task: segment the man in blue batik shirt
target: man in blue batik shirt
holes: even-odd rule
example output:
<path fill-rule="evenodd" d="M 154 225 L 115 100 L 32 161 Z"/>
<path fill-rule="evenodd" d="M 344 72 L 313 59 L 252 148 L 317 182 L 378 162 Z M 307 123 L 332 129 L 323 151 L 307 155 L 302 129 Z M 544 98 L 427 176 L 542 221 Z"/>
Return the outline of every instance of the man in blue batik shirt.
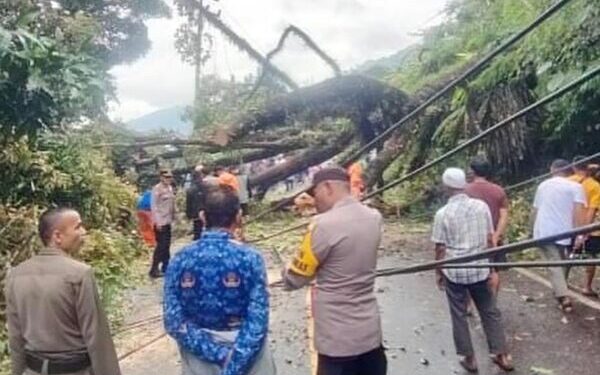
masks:
<path fill-rule="evenodd" d="M 164 300 L 165 331 L 177 341 L 182 355 L 183 375 L 275 375 L 275 368 L 268 346 L 267 337 L 269 317 L 269 301 L 264 260 L 258 251 L 233 239 L 233 233 L 241 224 L 240 204 L 236 192 L 228 186 L 213 187 L 207 194 L 203 216 L 208 228 L 199 241 L 194 242 L 180 251 L 171 262 L 166 273 Z"/>

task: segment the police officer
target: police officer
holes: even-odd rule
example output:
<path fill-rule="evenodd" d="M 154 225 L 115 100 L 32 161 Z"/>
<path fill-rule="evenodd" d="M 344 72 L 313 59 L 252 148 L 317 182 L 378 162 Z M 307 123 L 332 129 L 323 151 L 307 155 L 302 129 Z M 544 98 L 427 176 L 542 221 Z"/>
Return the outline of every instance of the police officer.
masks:
<path fill-rule="evenodd" d="M 6 284 L 7 318 L 12 367 L 12 375 L 35 374 L 49 375 L 58 374 L 87 375 L 121 375 L 107 320 L 100 303 L 92 268 L 69 257 L 81 247 L 85 233 L 79 213 L 70 209 L 58 208 L 43 212 L 39 222 L 39 232 L 44 248 L 34 257 L 22 263 L 10 271 Z"/>
<path fill-rule="evenodd" d="M 377 251 L 381 239 L 382 219 L 380 213 L 362 204 L 351 195 L 350 179 L 345 169 L 331 167 L 320 170 L 314 175 L 312 192 L 319 214 L 313 220 L 296 256 L 282 275 L 286 289 L 298 289 L 316 279 L 312 297 L 313 314 L 315 322 L 315 348 L 319 354 L 317 375 L 384 375 L 387 371 L 387 362 L 383 347 L 380 316 L 374 291 Z"/>
<path fill-rule="evenodd" d="M 157 278 L 162 276 L 166 270 L 169 262 L 170 256 L 171 236 L 172 226 L 175 216 L 175 192 L 173 186 L 173 174 L 168 170 L 165 169 L 160 171 L 160 181 L 152 190 L 151 210 L 156 239 L 156 246 L 153 255 L 152 263 L 149 275 L 152 278 Z M 159 272 L 159 265 L 162 267 Z"/>

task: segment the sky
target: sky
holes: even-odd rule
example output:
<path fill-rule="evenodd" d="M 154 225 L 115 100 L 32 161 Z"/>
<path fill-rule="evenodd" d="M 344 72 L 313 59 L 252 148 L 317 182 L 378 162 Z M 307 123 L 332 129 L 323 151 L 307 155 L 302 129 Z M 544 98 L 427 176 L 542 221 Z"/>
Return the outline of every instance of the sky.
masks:
<path fill-rule="evenodd" d="M 448 0 L 220 0 L 210 9 L 221 10 L 221 19 L 236 32 L 247 40 L 259 51 L 264 54 L 274 48 L 281 34 L 288 25 L 293 24 L 303 30 L 346 71 L 366 61 L 388 56 L 418 41 L 416 32 L 439 21 L 441 12 Z M 144 57 L 131 64 L 114 67 L 111 71 L 117 88 L 118 101 L 111 104 L 109 113 L 113 119 L 127 121 L 162 108 L 189 105 L 193 100 L 194 68 L 182 62 L 174 46 L 174 34 L 183 21 L 174 11 L 171 19 L 151 20 L 147 22 L 152 48 Z M 332 71 L 296 38 L 288 39 L 285 50 L 273 60 L 275 64 L 303 86 L 315 83 L 332 76 Z M 240 78 L 256 72 L 258 66 L 209 26 L 207 31 L 215 37 L 211 59 L 203 68 L 204 74 L 216 74 L 223 77 L 235 76 Z"/>

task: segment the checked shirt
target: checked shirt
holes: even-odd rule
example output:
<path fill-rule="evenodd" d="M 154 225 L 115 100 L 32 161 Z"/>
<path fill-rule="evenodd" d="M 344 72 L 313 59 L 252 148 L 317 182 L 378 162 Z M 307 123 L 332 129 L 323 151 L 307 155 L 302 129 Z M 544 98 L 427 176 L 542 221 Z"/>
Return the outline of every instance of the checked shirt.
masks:
<path fill-rule="evenodd" d="M 446 258 L 451 258 L 479 253 L 485 250 L 488 246 L 488 235 L 493 234 L 493 227 L 491 215 L 487 204 L 481 200 L 470 198 L 465 194 L 459 194 L 450 198 L 445 206 L 438 210 L 435 216 L 431 239 L 434 243 L 446 245 Z M 444 269 L 442 273 L 451 281 L 458 284 L 473 284 L 489 278 L 489 268 L 480 268 L 478 269 Z M 474 263 L 488 263 L 487 259 L 473 262 Z"/>

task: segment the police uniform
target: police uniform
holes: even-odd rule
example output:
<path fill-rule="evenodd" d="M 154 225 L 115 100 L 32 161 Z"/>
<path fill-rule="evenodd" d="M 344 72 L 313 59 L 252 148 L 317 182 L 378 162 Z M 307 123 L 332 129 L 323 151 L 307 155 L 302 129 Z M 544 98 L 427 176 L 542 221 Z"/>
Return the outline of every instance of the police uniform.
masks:
<path fill-rule="evenodd" d="M 12 367 L 12 375 L 34 374 L 111 375 L 120 375 L 117 357 L 106 317 L 103 311 L 97 290 L 92 268 L 69 257 L 61 250 L 46 248 L 37 255 L 19 265 L 10 271 L 6 284 L 7 318 Z"/>
<path fill-rule="evenodd" d="M 269 318 L 269 301 L 264 260 L 258 251 L 233 239 L 228 232 L 211 230 L 203 233 L 200 240 L 189 245 L 180 251 L 171 262 L 166 274 L 164 290 L 164 311 L 166 331 L 175 339 L 180 349 L 184 375 L 275 375 L 275 367 L 268 349 L 267 337 Z"/>
<path fill-rule="evenodd" d="M 362 204 L 353 197 L 349 196 L 335 203 L 332 209 L 315 217 L 310 225 L 299 251 L 288 268 L 284 272 L 284 283 L 288 289 L 296 289 L 308 284 L 311 280 L 316 279 L 312 295 L 312 305 L 315 324 L 314 344 L 319 356 L 318 374 L 344 374 L 348 371 L 353 374 L 377 375 L 386 373 L 387 364 L 382 345 L 382 336 L 380 316 L 374 288 L 377 260 L 377 251 L 381 238 L 382 218 L 380 213 Z"/>

